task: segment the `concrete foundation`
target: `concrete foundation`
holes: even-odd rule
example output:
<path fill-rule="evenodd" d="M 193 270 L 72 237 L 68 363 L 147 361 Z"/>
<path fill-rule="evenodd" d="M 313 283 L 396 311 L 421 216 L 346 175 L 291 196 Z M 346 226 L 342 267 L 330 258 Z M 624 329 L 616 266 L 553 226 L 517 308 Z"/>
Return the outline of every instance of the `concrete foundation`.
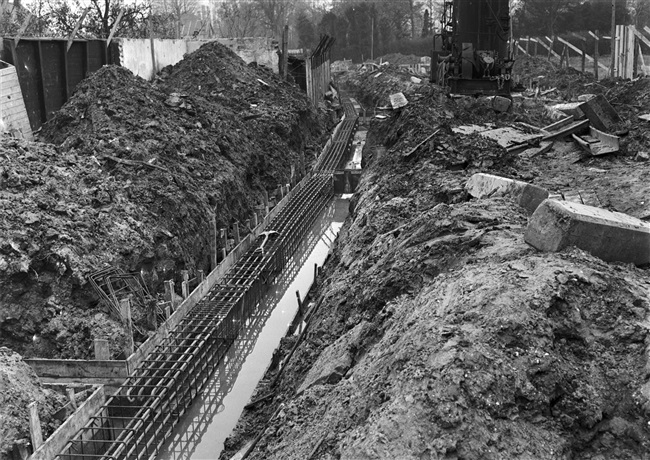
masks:
<path fill-rule="evenodd" d="M 570 246 L 575 246 L 609 262 L 616 261 L 645 265 L 650 263 L 650 224 L 628 215 L 572 202 L 549 200 L 545 200 L 532 215 L 524 237 L 526 242 L 539 250 L 547 252 L 556 252 Z"/>
<path fill-rule="evenodd" d="M 105 403 L 105 396 L 104 387 L 100 385 L 93 393 L 48 439 L 29 457 L 29 460 L 52 460 L 59 454 L 72 436 L 78 432 L 99 409 Z"/>
<path fill-rule="evenodd" d="M 520 206 L 526 209 L 529 214 L 532 214 L 540 204 L 549 197 L 549 192 L 544 188 L 524 182 L 483 173 L 479 173 L 473 175 L 468 181 L 465 187 L 469 195 L 478 199 L 491 197 L 504 196 L 512 197 Z"/>

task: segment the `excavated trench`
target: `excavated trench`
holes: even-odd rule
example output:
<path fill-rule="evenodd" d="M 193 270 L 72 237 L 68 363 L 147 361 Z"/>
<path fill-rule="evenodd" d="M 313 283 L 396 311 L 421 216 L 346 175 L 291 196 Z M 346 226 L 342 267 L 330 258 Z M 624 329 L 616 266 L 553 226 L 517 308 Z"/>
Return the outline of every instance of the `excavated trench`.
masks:
<path fill-rule="evenodd" d="M 276 294 L 294 277 L 296 290 L 305 289 L 304 269 L 310 272 L 315 257 L 323 260 L 327 244 L 314 254 L 323 233 L 327 233 L 336 215 L 339 229 L 347 207 L 340 202 L 312 228 L 320 213 L 331 200 L 334 190 L 333 174 L 350 151 L 358 122 L 354 108 L 345 102 L 346 115 L 338 126 L 311 173 L 300 182 L 285 198 L 274 214 L 269 216 L 253 232 L 257 237 L 227 272 L 223 274 L 136 369 L 117 391 L 64 448 L 60 458 L 83 460 L 91 458 L 118 458 L 149 459 L 159 455 L 161 447 L 171 438 L 167 451 L 172 455 L 185 438 L 200 439 L 206 425 L 214 426 L 213 430 L 219 431 L 224 418 L 213 421 L 199 406 L 192 406 L 195 399 L 208 397 L 210 413 L 218 413 L 222 403 L 214 404 L 230 385 L 211 385 L 211 379 L 223 376 L 235 386 L 235 378 L 247 355 L 254 352 L 255 332 L 260 330 L 266 321 L 263 314 L 274 301 L 265 296 L 271 286 Z M 287 329 L 287 321 L 281 318 L 290 308 L 282 298 L 279 304 L 280 318 L 267 329 L 265 340 L 279 341 Z M 238 396 L 229 407 L 241 411 L 247 392 L 244 384 L 255 375 L 247 371 L 242 376 L 240 386 L 232 393 Z M 260 374 L 259 357 L 250 359 L 250 366 Z M 182 421 L 188 424 L 189 429 L 173 430 Z M 198 446 L 191 442 L 187 448 L 193 451 Z M 330 245 L 335 232 L 328 236 Z M 270 350 L 263 346 L 258 353 Z M 219 438 L 211 434 L 210 440 Z"/>
<path fill-rule="evenodd" d="M 294 319 L 300 320 L 300 313 L 296 296 L 297 291 L 303 298 L 314 282 L 314 266 L 323 264 L 348 213 L 349 199 L 336 198 L 321 214 L 281 274 L 252 313 L 242 331 L 219 364 L 215 372 L 206 385 L 205 389 L 178 424 L 169 440 L 163 447 L 157 458 L 161 460 L 215 458 L 221 453 L 224 441 L 234 427 L 245 406 L 249 402 L 257 384 L 264 374 L 282 337 L 286 335 Z"/>

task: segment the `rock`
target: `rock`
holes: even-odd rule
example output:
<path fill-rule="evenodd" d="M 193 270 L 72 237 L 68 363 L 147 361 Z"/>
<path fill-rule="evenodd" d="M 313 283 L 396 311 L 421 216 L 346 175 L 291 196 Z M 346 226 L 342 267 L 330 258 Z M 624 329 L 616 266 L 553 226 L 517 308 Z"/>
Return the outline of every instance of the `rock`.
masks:
<path fill-rule="evenodd" d="M 517 203 L 528 211 L 531 215 L 540 203 L 549 197 L 549 192 L 544 188 L 524 182 L 498 176 L 482 173 L 478 173 L 473 175 L 468 181 L 465 187 L 469 195 L 479 199 L 483 198 L 499 196 L 508 196 L 514 198 Z"/>
<path fill-rule="evenodd" d="M 370 327 L 369 322 L 363 321 L 356 326 L 324 350 L 319 357 L 317 361 L 312 367 L 297 391 L 299 395 L 312 386 L 323 384 L 334 384 L 341 380 L 348 370 L 352 366 L 354 357 L 351 353 L 351 349 L 357 348 Z"/>
<path fill-rule="evenodd" d="M 546 252 L 556 252 L 571 246 L 576 246 L 606 261 L 619 261 L 641 265 L 650 263 L 650 224 L 625 214 L 572 202 L 549 200 L 545 200 L 532 215 L 524 236 L 526 242 L 539 250 Z"/>
<path fill-rule="evenodd" d="M 634 160 L 640 162 L 644 162 L 650 160 L 650 153 L 644 151 L 640 151 L 635 155 Z"/>

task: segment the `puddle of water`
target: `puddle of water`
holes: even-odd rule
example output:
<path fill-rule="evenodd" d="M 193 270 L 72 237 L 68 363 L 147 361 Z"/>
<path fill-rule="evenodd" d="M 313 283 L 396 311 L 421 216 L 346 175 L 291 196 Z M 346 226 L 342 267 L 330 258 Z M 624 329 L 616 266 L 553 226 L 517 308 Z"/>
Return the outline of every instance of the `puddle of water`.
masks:
<path fill-rule="evenodd" d="M 223 443 L 235 426 L 245 406 L 249 401 L 258 382 L 262 378 L 281 339 L 286 333 L 298 310 L 296 291 L 300 291 L 300 298 L 304 297 L 313 280 L 314 264 L 322 265 L 348 213 L 349 200 L 340 198 L 334 201 L 324 212 L 303 241 L 301 245 L 248 321 L 244 329 L 215 371 L 205 389 L 176 427 L 171 438 L 165 445 L 158 456 L 157 460 L 178 460 L 182 459 L 205 460 L 218 458 L 223 448 Z"/>

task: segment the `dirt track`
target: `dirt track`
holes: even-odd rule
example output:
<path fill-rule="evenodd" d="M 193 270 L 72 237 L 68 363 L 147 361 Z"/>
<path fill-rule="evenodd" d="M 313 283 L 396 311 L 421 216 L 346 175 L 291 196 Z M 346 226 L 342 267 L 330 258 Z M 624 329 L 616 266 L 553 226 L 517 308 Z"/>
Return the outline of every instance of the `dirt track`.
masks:
<path fill-rule="evenodd" d="M 412 103 L 385 121 L 373 120 L 364 154 L 365 172 L 350 215 L 318 291 L 324 301 L 305 338 L 276 387 L 260 386 L 258 395 L 274 393 L 275 397 L 245 414 L 221 458 L 229 458 L 244 442 L 264 433 L 249 459 L 376 459 L 645 458 L 649 445 L 650 384 L 647 379 L 650 284 L 647 269 L 616 263 L 606 263 L 576 248 L 556 254 L 539 253 L 522 240 L 528 216 L 507 198 L 470 200 L 462 188 L 474 172 L 487 172 L 527 180 L 555 192 L 594 190 L 604 207 L 642 217 L 647 214 L 649 163 L 633 161 L 638 149 L 649 149 L 645 126 L 636 121 L 635 109 L 612 97 L 623 118 L 621 129 L 629 129 L 622 154 L 574 163 L 577 151 L 572 143 L 558 142 L 549 153 L 523 158 L 475 135 L 452 135 L 450 128 L 465 123 L 525 121 L 542 127 L 548 121 L 541 103 L 518 105 L 511 114 L 497 115 L 478 100 L 449 100 L 428 86 L 411 85 L 407 76 L 384 69 L 386 76 L 345 76 L 360 99 L 384 106 L 386 93 L 401 89 Z M 610 82 L 609 96 L 633 90 L 647 98 L 648 79 L 637 83 Z M 439 126 L 443 130 L 408 159 L 402 156 Z M 582 93 L 575 83 L 570 92 Z"/>

